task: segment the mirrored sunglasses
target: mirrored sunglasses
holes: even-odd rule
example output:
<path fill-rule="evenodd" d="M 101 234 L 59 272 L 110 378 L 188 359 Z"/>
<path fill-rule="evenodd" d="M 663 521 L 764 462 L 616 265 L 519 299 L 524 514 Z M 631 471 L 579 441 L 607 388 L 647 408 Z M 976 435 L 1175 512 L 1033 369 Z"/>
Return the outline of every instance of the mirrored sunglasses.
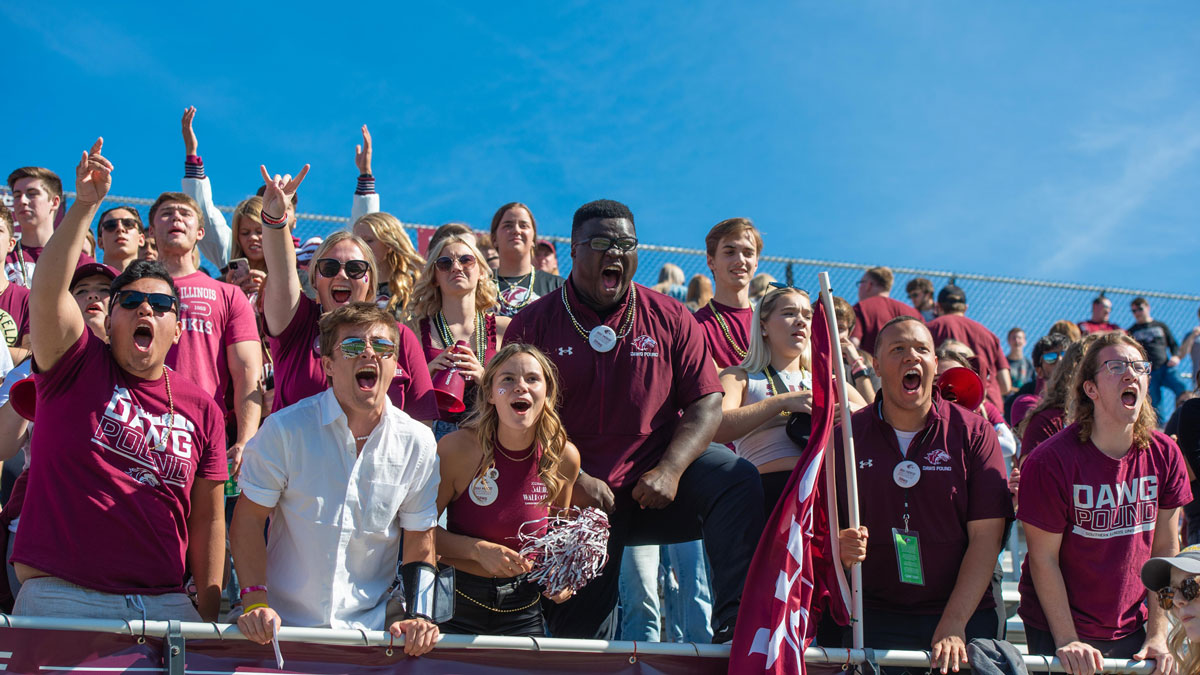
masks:
<path fill-rule="evenodd" d="M 344 358 L 351 359 L 357 358 L 363 355 L 369 346 L 373 353 L 381 358 L 391 358 L 395 355 L 396 347 L 393 342 L 385 338 L 373 338 L 368 340 L 358 337 L 349 337 L 340 342 L 339 346 Z"/>

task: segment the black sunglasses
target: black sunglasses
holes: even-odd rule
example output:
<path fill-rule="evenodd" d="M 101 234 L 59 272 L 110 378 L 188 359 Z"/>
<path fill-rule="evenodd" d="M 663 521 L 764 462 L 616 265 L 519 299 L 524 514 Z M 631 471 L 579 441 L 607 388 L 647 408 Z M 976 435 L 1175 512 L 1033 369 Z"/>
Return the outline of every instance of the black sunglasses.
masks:
<path fill-rule="evenodd" d="M 351 279 L 361 279 L 366 275 L 369 269 L 369 264 L 363 260 L 350 260 L 343 263 L 338 260 L 330 258 L 321 258 L 316 261 L 316 269 L 318 274 L 327 278 L 332 278 L 337 276 L 344 266 L 347 277 Z"/>
<path fill-rule="evenodd" d="M 100 228 L 105 232 L 111 233 L 116 231 L 120 227 L 124 229 L 133 230 L 140 229 L 141 223 L 137 220 L 133 218 L 111 218 L 100 223 Z"/>
<path fill-rule="evenodd" d="M 121 290 L 112 296 L 111 304 L 119 304 L 123 309 L 130 310 L 138 309 L 145 301 L 156 314 L 161 314 L 171 311 L 177 312 L 178 299 L 172 295 L 164 293 L 146 293 L 134 290 Z"/>
<path fill-rule="evenodd" d="M 1178 587 L 1168 586 L 1156 591 L 1160 607 L 1165 610 L 1171 610 L 1174 606 L 1175 598 L 1178 597 L 1187 602 L 1195 601 L 1200 594 L 1200 583 L 1194 578 L 1188 578 L 1183 580 Z"/>
<path fill-rule="evenodd" d="M 476 260 L 475 256 L 470 254 L 464 254 L 456 258 L 449 256 L 441 256 L 433 262 L 439 271 L 448 272 L 453 268 L 454 263 L 457 261 L 464 271 L 474 267 Z"/>

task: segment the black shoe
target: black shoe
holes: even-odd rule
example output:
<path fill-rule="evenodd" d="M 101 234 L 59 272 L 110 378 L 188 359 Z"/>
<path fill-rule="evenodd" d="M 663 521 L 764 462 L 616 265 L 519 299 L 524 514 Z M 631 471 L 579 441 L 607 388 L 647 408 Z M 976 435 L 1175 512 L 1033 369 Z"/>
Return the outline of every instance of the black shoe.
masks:
<path fill-rule="evenodd" d="M 712 644 L 727 644 L 731 642 L 734 636 L 734 624 L 730 623 L 721 626 L 714 634 L 712 640 Z"/>

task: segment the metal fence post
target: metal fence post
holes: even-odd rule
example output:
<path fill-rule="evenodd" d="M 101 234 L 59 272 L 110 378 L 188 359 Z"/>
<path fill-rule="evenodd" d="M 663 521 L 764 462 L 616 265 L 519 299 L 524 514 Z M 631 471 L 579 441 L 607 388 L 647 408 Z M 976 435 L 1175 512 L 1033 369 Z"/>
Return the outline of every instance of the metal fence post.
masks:
<path fill-rule="evenodd" d="M 182 634 L 182 626 L 180 621 L 171 619 L 168 623 L 168 628 L 164 648 L 165 672 L 169 675 L 185 675 L 186 641 Z"/>

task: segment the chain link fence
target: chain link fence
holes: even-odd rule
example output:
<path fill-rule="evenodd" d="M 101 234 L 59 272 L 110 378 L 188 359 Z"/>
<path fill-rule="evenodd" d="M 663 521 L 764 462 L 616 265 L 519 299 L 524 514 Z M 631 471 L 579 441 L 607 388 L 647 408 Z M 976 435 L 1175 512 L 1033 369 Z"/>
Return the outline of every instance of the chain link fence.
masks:
<path fill-rule="evenodd" d="M 968 301 L 968 316 L 982 323 L 1003 339 L 1012 327 L 1021 327 L 1028 335 L 1027 356 L 1038 337 L 1045 334 L 1053 323 L 1061 319 L 1077 322 L 1091 318 L 1091 302 L 1101 292 L 1114 303 L 1110 321 L 1126 327 L 1134 323 L 1129 301 L 1140 295 L 1149 301 L 1154 318 L 1167 324 L 1180 344 L 1198 322 L 1200 295 L 1162 292 L 1119 286 L 1110 287 L 1018 278 L 988 276 L 960 270 L 928 270 L 889 265 L 895 274 L 892 296 L 904 301 L 907 281 L 917 277 L 931 279 L 936 290 L 952 281 L 964 290 Z M 887 264 L 895 261 L 876 261 L 857 263 L 784 257 L 767 244 L 758 271 L 807 290 L 815 296 L 818 290 L 817 274 L 823 270 L 829 273 L 834 293 L 852 302 L 857 301 L 856 283 L 865 269 L 875 264 Z M 673 263 L 684 271 L 686 280 L 697 274 L 711 277 L 704 250 L 642 242 L 639 246 L 639 268 L 635 280 L 646 285 L 656 284 L 662 264 Z M 295 234 L 302 241 L 312 236 L 324 236 L 335 230 L 350 226 L 348 217 L 299 213 Z M 560 272 L 564 277 L 570 272 L 569 239 L 565 237 L 544 236 L 556 244 Z M 127 205 L 141 208 L 143 213 L 154 200 L 144 198 L 108 196 L 105 206 Z M 1193 376 L 1199 366 L 1186 357 L 1179 370 L 1183 375 Z M 413 242 L 420 240 L 415 231 L 433 226 L 406 223 L 406 227 L 414 230 Z M 695 242 L 701 245 L 704 233 L 696 231 Z M 222 212 L 231 213 L 233 206 L 220 206 Z M 7 203 L 11 197 L 4 189 L 3 197 Z"/>

